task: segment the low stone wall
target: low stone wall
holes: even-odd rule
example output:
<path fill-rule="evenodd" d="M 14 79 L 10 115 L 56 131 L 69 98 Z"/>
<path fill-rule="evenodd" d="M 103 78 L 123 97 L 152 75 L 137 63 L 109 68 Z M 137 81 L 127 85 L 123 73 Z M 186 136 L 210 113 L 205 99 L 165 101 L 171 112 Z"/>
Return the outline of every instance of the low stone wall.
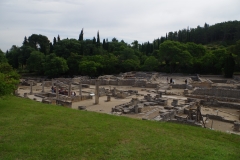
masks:
<path fill-rule="evenodd" d="M 207 114 L 202 116 L 207 117 L 209 117 L 209 119 L 221 121 L 229 123 L 233 123 L 236 121 L 224 119 L 225 118 L 217 115 L 215 115 Z"/>
<path fill-rule="evenodd" d="M 81 83 L 84 84 L 88 84 L 89 85 L 90 84 L 90 80 L 84 79 L 86 80 L 82 80 Z"/>
<path fill-rule="evenodd" d="M 196 123 L 192 121 L 180 120 L 169 120 L 168 122 L 176 123 L 180 124 L 184 124 L 193 126 L 202 127 L 202 124 Z"/>
<path fill-rule="evenodd" d="M 240 81 L 240 75 L 234 75 L 233 78 L 235 80 Z"/>
<path fill-rule="evenodd" d="M 212 84 L 211 83 L 203 82 L 201 83 L 192 83 L 190 84 L 194 87 L 205 88 L 211 88 L 212 86 Z"/>
<path fill-rule="evenodd" d="M 209 96 L 222 97 L 235 98 L 239 98 L 240 96 L 240 90 L 236 89 L 219 89 L 217 88 L 207 89 L 197 88 L 199 89 L 195 89 L 192 93 L 192 94 L 199 95 L 205 95 Z"/>
<path fill-rule="evenodd" d="M 72 107 L 72 102 L 70 101 L 68 101 L 56 100 L 56 104 L 59 105 L 70 108 Z"/>
<path fill-rule="evenodd" d="M 186 89 L 187 87 L 187 85 L 185 84 L 171 84 L 172 88 L 177 89 Z"/>
<path fill-rule="evenodd" d="M 205 106 L 211 106 L 222 107 L 227 108 L 240 109 L 240 104 L 236 103 L 221 102 L 214 100 L 209 101 L 205 100 L 201 100 L 200 103 Z"/>
<path fill-rule="evenodd" d="M 158 86 L 158 84 L 148 83 L 147 83 L 145 87 L 148 88 L 157 88 Z"/>
<path fill-rule="evenodd" d="M 147 82 L 146 80 L 138 80 L 138 82 L 137 80 L 133 86 L 135 87 L 139 87 L 146 86 Z"/>
<path fill-rule="evenodd" d="M 209 79 L 214 83 L 227 83 L 227 80 L 221 79 Z"/>
<path fill-rule="evenodd" d="M 42 99 L 42 103 L 49 104 L 56 104 L 56 99 Z"/>
<path fill-rule="evenodd" d="M 118 80 L 118 85 L 125 86 L 133 86 L 135 83 L 135 79 L 125 79 L 123 80 Z"/>
<path fill-rule="evenodd" d="M 109 80 L 109 85 L 118 85 L 118 81 L 116 80 Z"/>
<path fill-rule="evenodd" d="M 168 121 L 174 118 L 176 114 L 176 111 L 174 110 L 171 111 L 162 113 L 161 115 L 160 113 L 160 117 L 161 117 L 163 121 Z"/>

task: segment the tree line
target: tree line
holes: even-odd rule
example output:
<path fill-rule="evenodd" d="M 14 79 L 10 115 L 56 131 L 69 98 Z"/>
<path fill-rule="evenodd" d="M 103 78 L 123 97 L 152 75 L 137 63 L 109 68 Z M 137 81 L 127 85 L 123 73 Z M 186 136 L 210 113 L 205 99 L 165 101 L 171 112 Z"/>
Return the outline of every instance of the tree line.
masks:
<path fill-rule="evenodd" d="M 82 28 L 78 39 L 61 39 L 59 35 L 51 41 L 44 35 L 33 34 L 28 37 L 24 37 L 23 44 L 19 47 L 14 45 L 4 54 L 8 62 L 13 68 L 51 77 L 65 76 L 82 75 L 96 76 L 106 74 L 112 74 L 130 71 L 154 71 L 171 73 L 175 72 L 188 73 L 213 74 L 225 74 L 226 77 L 231 77 L 234 71 L 239 73 L 240 69 L 240 21 L 229 21 L 210 26 L 205 23 L 203 27 L 189 28 L 167 33 L 165 37 L 158 38 L 150 42 L 146 42 L 141 44 L 135 39 L 131 44 L 127 44 L 124 40 L 119 41 L 116 37 L 110 41 L 106 39 L 101 40 L 99 30 L 97 36 L 90 39 L 84 39 L 84 31 Z"/>

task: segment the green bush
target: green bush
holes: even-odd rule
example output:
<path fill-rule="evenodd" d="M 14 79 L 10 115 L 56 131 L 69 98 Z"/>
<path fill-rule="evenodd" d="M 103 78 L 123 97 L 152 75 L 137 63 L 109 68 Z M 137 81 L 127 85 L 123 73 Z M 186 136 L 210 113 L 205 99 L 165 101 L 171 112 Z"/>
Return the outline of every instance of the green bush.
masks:
<path fill-rule="evenodd" d="M 7 95 L 13 93 L 16 88 L 17 90 L 17 86 L 19 82 L 19 78 L 20 78 L 19 74 L 15 71 L 13 69 L 8 63 L 0 63 L 0 96 Z"/>

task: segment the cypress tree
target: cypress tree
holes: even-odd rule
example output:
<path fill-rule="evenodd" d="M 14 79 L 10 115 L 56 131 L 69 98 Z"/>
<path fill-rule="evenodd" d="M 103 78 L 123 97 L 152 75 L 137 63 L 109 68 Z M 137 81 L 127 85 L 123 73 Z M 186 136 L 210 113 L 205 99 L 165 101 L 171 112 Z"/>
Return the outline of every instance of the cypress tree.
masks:
<path fill-rule="evenodd" d="M 23 42 L 23 45 L 27 45 L 28 43 L 28 39 L 27 41 L 26 35 Z"/>
<path fill-rule="evenodd" d="M 96 39 L 97 38 L 93 37 L 93 42 L 94 46 L 96 43 Z"/>
<path fill-rule="evenodd" d="M 97 33 L 97 45 L 99 48 L 100 44 L 100 41 L 99 30 Z"/>
<path fill-rule="evenodd" d="M 60 36 L 58 34 L 57 41 L 58 43 L 60 40 Z"/>
<path fill-rule="evenodd" d="M 50 53 L 53 53 L 53 46 L 51 42 L 49 43 L 50 47 Z"/>
<path fill-rule="evenodd" d="M 57 42 L 55 36 L 53 40 L 53 45 L 56 45 Z"/>
<path fill-rule="evenodd" d="M 83 27 L 79 36 L 79 40 L 78 38 L 79 41 L 83 41 Z"/>
<path fill-rule="evenodd" d="M 106 49 L 106 46 L 105 39 L 103 39 L 103 49 Z"/>

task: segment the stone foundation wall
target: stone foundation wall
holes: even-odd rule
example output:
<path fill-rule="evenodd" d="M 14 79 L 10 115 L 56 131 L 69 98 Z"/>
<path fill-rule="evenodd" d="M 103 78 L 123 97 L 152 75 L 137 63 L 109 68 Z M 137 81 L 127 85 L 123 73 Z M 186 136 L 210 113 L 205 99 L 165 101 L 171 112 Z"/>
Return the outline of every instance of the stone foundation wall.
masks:
<path fill-rule="evenodd" d="M 210 80 L 214 83 L 227 83 L 227 80 L 221 79 L 213 79 L 215 80 L 211 79 Z"/>
<path fill-rule="evenodd" d="M 109 85 L 118 85 L 118 84 L 117 80 L 109 80 Z"/>
<path fill-rule="evenodd" d="M 56 100 L 56 104 L 59 105 L 60 105 L 70 108 L 72 107 L 72 102 L 70 101 L 68 101 Z"/>
<path fill-rule="evenodd" d="M 144 80 L 139 80 L 135 82 L 134 87 L 139 87 L 146 86 L 147 82 Z"/>
<path fill-rule="evenodd" d="M 211 96 L 222 97 L 235 98 L 239 98 L 240 96 L 240 90 L 234 89 L 216 89 L 218 88 L 206 89 L 199 88 L 195 90 L 191 93 L 197 95 L 204 95 Z"/>
<path fill-rule="evenodd" d="M 148 88 L 157 88 L 158 86 L 158 84 L 148 83 L 147 83 L 145 87 Z"/>
<path fill-rule="evenodd" d="M 202 125 L 200 124 L 195 123 L 191 121 L 179 120 L 170 120 L 167 122 L 171 122 L 180 124 L 184 124 L 193 126 L 202 127 Z"/>
<path fill-rule="evenodd" d="M 125 79 L 123 80 L 118 80 L 118 85 L 125 86 L 131 86 L 135 84 L 135 79 Z"/>
<path fill-rule="evenodd" d="M 160 118 L 161 117 L 163 121 L 167 121 L 173 119 L 176 114 L 176 111 L 171 111 L 167 112 L 160 114 Z"/>
<path fill-rule="evenodd" d="M 192 83 L 190 84 L 194 87 L 205 88 L 211 88 L 212 84 L 210 83 Z"/>
<path fill-rule="evenodd" d="M 208 115 L 203 115 L 203 116 L 208 117 L 210 118 L 208 119 L 221 121 L 229 123 L 234 123 L 234 121 L 232 120 L 223 119 L 225 118 L 217 115 L 207 114 Z"/>
<path fill-rule="evenodd" d="M 240 76 L 238 75 L 234 75 L 233 78 L 235 80 L 240 81 Z"/>
<path fill-rule="evenodd" d="M 223 107 L 227 108 L 240 109 L 240 104 L 235 103 L 221 102 L 214 100 L 209 101 L 205 100 L 201 100 L 200 103 L 205 106 L 210 106 Z"/>
<path fill-rule="evenodd" d="M 186 89 L 187 87 L 187 85 L 185 84 L 171 84 L 172 88 L 177 89 Z"/>

